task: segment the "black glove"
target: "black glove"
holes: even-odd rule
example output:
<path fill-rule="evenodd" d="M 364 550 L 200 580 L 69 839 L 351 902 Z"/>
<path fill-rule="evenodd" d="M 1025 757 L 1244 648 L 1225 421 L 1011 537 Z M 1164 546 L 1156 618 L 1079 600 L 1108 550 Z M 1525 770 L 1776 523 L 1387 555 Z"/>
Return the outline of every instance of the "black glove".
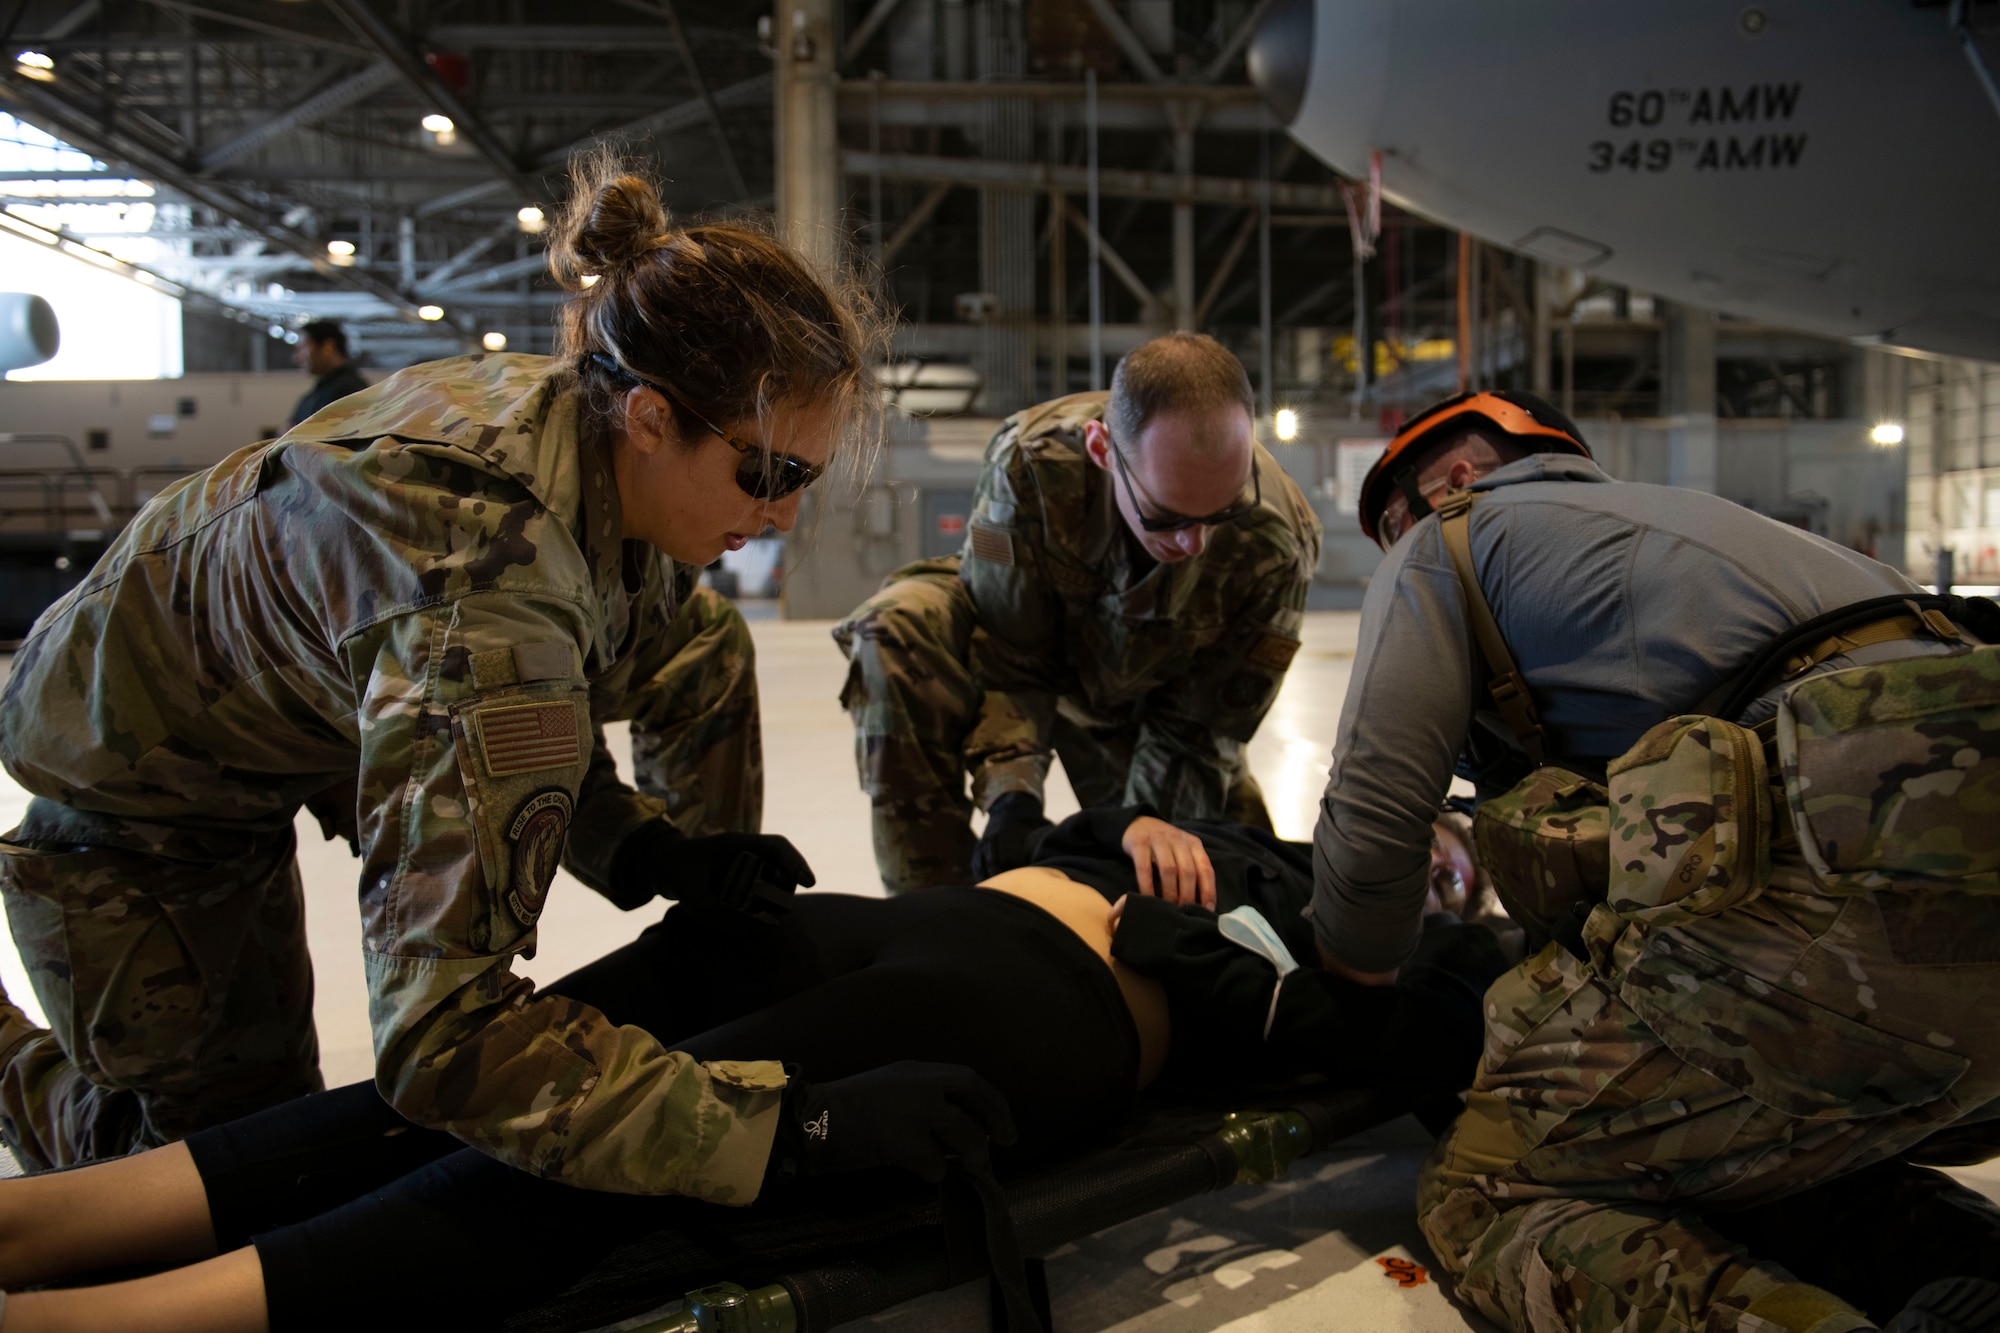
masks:
<path fill-rule="evenodd" d="M 949 1158 L 961 1158 L 976 1170 L 986 1166 L 991 1144 L 1012 1145 L 1017 1135 L 1006 1100 L 989 1082 L 969 1068 L 951 1064 L 903 1061 L 816 1086 L 794 1077 L 787 1088 L 779 1138 L 773 1149 L 773 1173 L 783 1175 L 789 1165 L 802 1175 L 815 1176 L 889 1166 L 910 1170 L 929 1183 L 943 1180 Z"/>
<path fill-rule="evenodd" d="M 987 824 L 973 854 L 972 869 L 975 882 L 1030 864 L 1043 836 L 1054 825 L 1044 817 L 1041 798 L 1031 793 L 1018 791 L 1008 793 L 997 799 L 989 810 Z"/>
<path fill-rule="evenodd" d="M 613 901 L 629 909 L 657 896 L 688 903 L 714 906 L 771 921 L 788 911 L 796 888 L 813 886 L 816 877 L 798 850 L 783 836 L 732 833 L 690 838 L 662 819 L 643 824 L 617 847 L 610 871 Z"/>

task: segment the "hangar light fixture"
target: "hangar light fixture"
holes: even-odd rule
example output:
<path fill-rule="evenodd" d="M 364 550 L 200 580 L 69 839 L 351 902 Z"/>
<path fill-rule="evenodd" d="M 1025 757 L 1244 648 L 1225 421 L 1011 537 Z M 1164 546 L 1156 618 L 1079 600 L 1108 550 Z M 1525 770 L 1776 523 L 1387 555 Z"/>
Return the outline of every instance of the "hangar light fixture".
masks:
<path fill-rule="evenodd" d="M 594 286 L 599 279 L 600 275 L 594 274 L 586 274 L 581 276 L 580 283 L 582 287 L 587 288 Z"/>
<path fill-rule="evenodd" d="M 456 139 L 455 125 L 451 118 L 435 112 L 424 116 L 420 122 L 421 128 L 432 136 L 433 143 L 437 146 L 444 147 L 454 144 Z"/>
<path fill-rule="evenodd" d="M 356 247 L 352 241 L 337 239 L 327 242 L 326 249 L 330 255 L 352 257 L 356 251 Z"/>
<path fill-rule="evenodd" d="M 32 50 L 23 50 L 16 55 L 15 74 L 40 82 L 53 82 L 56 78 L 53 59 L 45 53 Z"/>
<path fill-rule="evenodd" d="M 1891 446 L 1902 443 L 1905 437 L 1905 432 L 1902 425 L 1890 421 L 1875 425 L 1871 432 L 1871 439 L 1876 445 Z"/>
<path fill-rule="evenodd" d="M 1298 415 L 1293 409 L 1278 409 L 1273 418 L 1273 427 L 1275 435 L 1280 441 L 1289 442 L 1295 439 L 1298 433 L 1299 425 Z"/>
<path fill-rule="evenodd" d="M 434 322 L 443 319 L 445 312 L 442 307 L 434 304 L 426 304 L 418 308 L 417 314 L 422 320 Z"/>
<path fill-rule="evenodd" d="M 539 206 L 527 205 L 517 210 L 517 219 L 521 232 L 532 234 L 541 233 L 546 229 L 547 223 L 545 213 Z"/>
<path fill-rule="evenodd" d="M 482 337 L 482 346 L 489 352 L 499 352 L 504 351 L 508 343 L 507 335 L 498 331 L 488 331 Z"/>

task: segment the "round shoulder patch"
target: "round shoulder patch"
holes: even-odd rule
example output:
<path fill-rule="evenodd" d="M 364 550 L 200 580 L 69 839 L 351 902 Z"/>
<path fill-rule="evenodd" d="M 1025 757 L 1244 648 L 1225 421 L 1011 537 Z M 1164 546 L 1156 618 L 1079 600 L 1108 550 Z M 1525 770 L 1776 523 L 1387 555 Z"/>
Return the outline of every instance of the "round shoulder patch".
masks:
<path fill-rule="evenodd" d="M 563 853 L 573 812 L 573 801 L 568 792 L 560 788 L 547 788 L 529 795 L 518 808 L 508 826 L 507 838 L 512 847 L 510 886 L 505 898 L 509 909 L 523 926 L 532 927 L 539 917 Z"/>

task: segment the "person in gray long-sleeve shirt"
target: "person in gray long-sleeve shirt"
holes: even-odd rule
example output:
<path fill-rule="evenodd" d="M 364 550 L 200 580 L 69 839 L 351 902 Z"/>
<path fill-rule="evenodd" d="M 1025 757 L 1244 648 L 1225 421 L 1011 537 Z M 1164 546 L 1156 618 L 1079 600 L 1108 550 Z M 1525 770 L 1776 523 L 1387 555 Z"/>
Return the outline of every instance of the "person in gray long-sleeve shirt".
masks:
<path fill-rule="evenodd" d="M 1689 723 L 1682 767 L 1663 765 L 1661 731 L 1612 794 L 1624 824 L 1615 873 L 1733 891 L 1711 906 L 1669 897 L 1674 913 L 1600 897 L 1578 936 L 1549 944 L 1487 990 L 1485 1048 L 1461 1113 L 1419 1175 L 1418 1221 L 1461 1300 L 1521 1333 L 2000 1328 L 2000 1208 L 1915 1162 L 1973 1162 L 2000 1149 L 2000 851 L 1989 812 L 2000 807 L 2000 650 L 1894 602 L 1853 633 L 1864 643 L 1761 695 L 1735 722 L 1779 716 L 1790 792 L 1767 798 L 1761 745 L 1726 721 Z M 1794 628 L 1827 612 L 1920 591 L 1897 571 L 1708 494 L 1613 481 L 1593 463 L 1573 423 L 1530 395 L 1486 393 L 1449 401 L 1410 423 L 1362 486 L 1362 526 L 1390 547 L 1365 599 L 1358 652 L 1314 843 L 1313 931 L 1327 970 L 1378 985 L 1391 981 L 1417 941 L 1427 886 L 1431 824 L 1467 741 L 1512 735 L 1492 705 L 1462 583 L 1431 501 L 1469 489 L 1469 564 L 1539 715 L 1544 762 L 1598 777 L 1658 724 L 1687 713 Z M 1799 1217 L 1823 1218 L 1863 1249 L 1796 1244 Z M 1802 736 L 1840 758 L 1805 765 Z"/>
<path fill-rule="evenodd" d="M 1535 453 L 1495 469 L 1469 487 L 1482 496 L 1470 516 L 1470 543 L 1481 587 L 1541 713 L 1550 762 L 1595 776 L 1653 725 L 1688 709 L 1790 626 L 1845 604 L 1917 588 L 1885 565 L 1715 496 L 1683 489 L 1615 482 L 1588 458 Z M 1427 888 L 1431 826 L 1480 704 L 1487 708 L 1463 594 L 1435 519 L 1418 523 L 1393 546 L 1368 587 L 1354 667 L 1317 828 L 1315 920 L 1321 944 L 1334 959 L 1357 973 L 1388 972 L 1416 946 Z M 1947 646 L 1904 642 L 1867 647 L 1823 663 L 1823 671 Z"/>

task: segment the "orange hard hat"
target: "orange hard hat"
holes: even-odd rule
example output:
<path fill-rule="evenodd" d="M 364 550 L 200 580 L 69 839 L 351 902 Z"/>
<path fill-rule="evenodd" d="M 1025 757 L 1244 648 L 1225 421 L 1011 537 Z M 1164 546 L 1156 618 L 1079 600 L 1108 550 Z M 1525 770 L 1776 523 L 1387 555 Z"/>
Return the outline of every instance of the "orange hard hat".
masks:
<path fill-rule="evenodd" d="M 1484 425 L 1535 452 L 1569 452 L 1588 459 L 1593 456 L 1574 423 L 1559 410 L 1533 394 L 1518 391 L 1490 390 L 1454 395 L 1407 420 L 1363 478 L 1358 499 L 1358 515 L 1364 535 L 1379 542 L 1378 525 L 1391 493 L 1402 487 L 1412 498 L 1412 513 L 1420 518 L 1430 507 L 1415 495 L 1413 462 L 1425 446 L 1470 427 Z"/>

